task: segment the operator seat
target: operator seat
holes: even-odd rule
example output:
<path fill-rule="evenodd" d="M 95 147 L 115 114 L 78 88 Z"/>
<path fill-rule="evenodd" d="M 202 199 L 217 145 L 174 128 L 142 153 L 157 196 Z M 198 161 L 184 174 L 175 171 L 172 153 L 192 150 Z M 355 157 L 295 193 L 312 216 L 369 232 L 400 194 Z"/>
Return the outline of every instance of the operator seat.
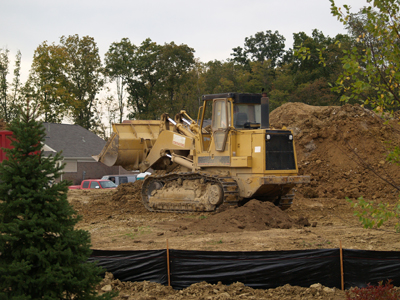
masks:
<path fill-rule="evenodd" d="M 236 114 L 235 119 L 234 127 L 237 128 L 244 128 L 244 125 L 247 121 L 248 120 L 247 115 L 248 114 L 240 112 Z"/>

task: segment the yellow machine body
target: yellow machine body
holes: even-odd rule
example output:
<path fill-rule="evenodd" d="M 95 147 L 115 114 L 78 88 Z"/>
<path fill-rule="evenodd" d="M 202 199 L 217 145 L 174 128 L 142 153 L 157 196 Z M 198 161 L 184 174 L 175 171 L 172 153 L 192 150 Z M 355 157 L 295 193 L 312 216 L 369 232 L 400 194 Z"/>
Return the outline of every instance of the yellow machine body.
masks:
<path fill-rule="evenodd" d="M 299 176 L 292 131 L 271 129 L 269 125 L 269 114 L 268 99 L 260 94 L 225 93 L 203 96 L 203 105 L 200 109 L 197 122 L 192 119 L 183 111 L 175 116 L 174 120 L 164 113 L 159 121 L 135 120 L 113 125 L 114 133 L 100 154 L 94 158 L 110 166 L 119 165 L 127 169 L 145 171 L 149 169 L 168 171 L 167 175 L 153 176 L 145 180 L 142 192 L 144 205 L 151 211 L 212 211 L 224 204 L 233 205 L 254 198 L 263 201 L 272 201 L 283 209 L 290 207 L 293 199 L 292 189 L 295 185 L 309 182 L 309 176 Z M 179 165 L 180 173 L 174 172 Z"/>

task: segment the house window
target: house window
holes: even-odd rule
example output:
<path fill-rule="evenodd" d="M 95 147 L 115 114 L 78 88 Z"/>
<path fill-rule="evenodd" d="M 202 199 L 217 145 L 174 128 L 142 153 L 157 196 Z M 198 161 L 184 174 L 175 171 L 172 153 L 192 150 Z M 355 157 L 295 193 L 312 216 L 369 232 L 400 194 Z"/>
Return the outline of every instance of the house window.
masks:
<path fill-rule="evenodd" d="M 77 172 L 77 161 L 65 161 L 66 164 L 64 168 L 64 172 Z"/>

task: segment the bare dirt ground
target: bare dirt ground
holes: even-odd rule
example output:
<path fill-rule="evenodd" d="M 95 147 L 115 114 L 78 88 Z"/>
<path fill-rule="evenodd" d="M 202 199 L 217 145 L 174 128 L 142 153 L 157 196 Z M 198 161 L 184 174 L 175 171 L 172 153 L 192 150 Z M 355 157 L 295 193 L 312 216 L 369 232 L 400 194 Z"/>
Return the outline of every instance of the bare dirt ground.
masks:
<path fill-rule="evenodd" d="M 77 227 L 91 232 L 93 249 L 122 250 L 138 250 L 165 249 L 168 240 L 169 248 L 176 249 L 220 251 L 257 251 L 338 248 L 341 241 L 344 248 L 350 249 L 400 251 L 400 239 L 394 228 L 395 220 L 378 229 L 365 230 L 353 214 L 353 210 L 344 197 L 354 199 L 362 195 L 366 199 L 386 202 L 395 205 L 398 201 L 400 181 L 398 166 L 385 160 L 389 150 L 400 145 L 400 127 L 397 119 L 385 118 L 359 106 L 346 105 L 342 107 L 316 107 L 298 103 L 289 103 L 271 112 L 271 125 L 276 128 L 288 127 L 294 131 L 300 174 L 311 175 L 311 183 L 296 188 L 296 195 L 292 207 L 283 212 L 268 203 L 250 201 L 244 206 L 218 213 L 198 213 L 188 214 L 148 212 L 140 202 L 140 182 L 125 184 L 112 191 L 89 191 L 69 190 L 69 201 L 83 218 Z M 122 283 L 107 276 L 100 288 L 104 290 L 111 288 L 122 291 L 118 299 L 345 299 L 344 292 L 327 288 L 317 284 L 309 288 L 285 286 L 271 290 L 253 290 L 239 283 L 228 286 L 199 283 L 181 291 L 175 291 L 163 286 L 148 282 L 134 283 Z"/>

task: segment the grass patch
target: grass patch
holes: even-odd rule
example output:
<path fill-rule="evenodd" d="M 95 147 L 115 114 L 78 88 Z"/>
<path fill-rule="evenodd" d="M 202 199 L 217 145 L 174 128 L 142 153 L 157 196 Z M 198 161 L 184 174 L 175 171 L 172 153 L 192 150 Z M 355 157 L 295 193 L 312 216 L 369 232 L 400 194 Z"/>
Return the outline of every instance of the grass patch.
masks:
<path fill-rule="evenodd" d="M 131 232 L 124 235 L 128 237 L 134 239 L 144 234 L 150 233 L 152 231 L 150 227 L 151 226 L 139 226 L 135 228 L 134 227 L 133 232 Z"/>
<path fill-rule="evenodd" d="M 220 240 L 217 241 L 213 240 L 206 243 L 212 245 L 222 244 L 223 242 L 221 238 Z"/>

